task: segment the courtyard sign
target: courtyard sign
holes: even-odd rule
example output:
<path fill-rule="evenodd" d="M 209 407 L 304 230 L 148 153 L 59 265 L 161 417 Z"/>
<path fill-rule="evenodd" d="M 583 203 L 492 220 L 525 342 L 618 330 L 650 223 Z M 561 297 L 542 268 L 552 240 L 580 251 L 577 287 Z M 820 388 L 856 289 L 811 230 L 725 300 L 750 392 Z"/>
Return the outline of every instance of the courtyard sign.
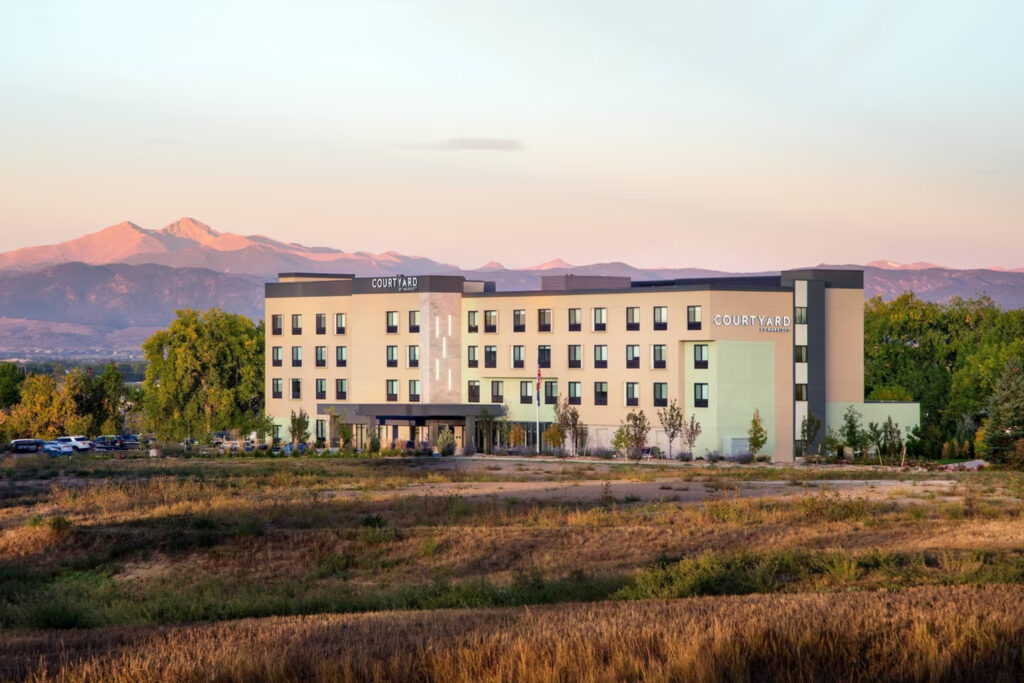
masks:
<path fill-rule="evenodd" d="M 713 319 L 714 326 L 751 327 L 758 327 L 759 332 L 768 333 L 783 333 L 788 332 L 792 321 L 790 316 L 752 315 L 728 315 L 716 314 Z"/>
<path fill-rule="evenodd" d="M 408 277 L 401 275 L 396 276 L 372 278 L 370 283 L 371 289 L 378 290 L 385 290 L 399 292 L 413 292 L 418 291 L 418 278 L 414 276 Z"/>

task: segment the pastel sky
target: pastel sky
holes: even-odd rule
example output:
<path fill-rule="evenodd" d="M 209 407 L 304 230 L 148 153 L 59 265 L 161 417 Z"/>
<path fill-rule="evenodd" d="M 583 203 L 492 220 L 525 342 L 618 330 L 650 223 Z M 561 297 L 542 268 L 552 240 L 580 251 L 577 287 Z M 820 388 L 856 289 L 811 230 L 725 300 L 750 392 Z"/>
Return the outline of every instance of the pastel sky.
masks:
<path fill-rule="evenodd" d="M 155 229 L 187 214 L 227 231 L 357 251 L 397 250 L 474 268 L 492 259 L 525 267 L 560 256 L 575 264 L 621 259 L 637 265 L 752 270 L 888 259 L 958 266 L 1024 267 L 1024 4 L 1018 0 L 784 1 L 521 0 L 510 2 L 421 0 L 178 2 L 5 0 L 0 21 L 0 223 L 3 250 L 68 239 L 127 219 Z"/>

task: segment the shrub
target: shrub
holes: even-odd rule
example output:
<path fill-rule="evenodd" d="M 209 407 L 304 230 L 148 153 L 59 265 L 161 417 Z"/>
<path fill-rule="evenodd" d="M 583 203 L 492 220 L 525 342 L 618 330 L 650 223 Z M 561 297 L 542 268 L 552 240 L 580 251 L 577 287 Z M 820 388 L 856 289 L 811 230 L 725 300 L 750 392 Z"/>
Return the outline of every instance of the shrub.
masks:
<path fill-rule="evenodd" d="M 704 460 L 714 463 L 723 460 L 722 454 L 717 450 L 713 450 L 711 451 L 705 450 Z"/>
<path fill-rule="evenodd" d="M 726 461 L 741 464 L 748 464 L 754 461 L 754 455 L 748 451 L 743 453 L 732 454 L 724 458 Z"/>

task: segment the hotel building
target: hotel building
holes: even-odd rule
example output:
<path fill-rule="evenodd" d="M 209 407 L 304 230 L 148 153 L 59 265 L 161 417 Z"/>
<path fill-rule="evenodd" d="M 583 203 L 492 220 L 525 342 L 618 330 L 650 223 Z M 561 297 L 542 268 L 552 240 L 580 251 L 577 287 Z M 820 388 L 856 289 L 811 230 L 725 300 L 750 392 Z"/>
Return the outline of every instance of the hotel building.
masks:
<path fill-rule="evenodd" d="M 539 291 L 496 291 L 492 283 L 450 276 L 356 278 L 350 275 L 287 273 L 265 287 L 267 413 L 275 420 L 277 437 L 288 439 L 291 413 L 308 412 L 313 438 L 328 438 L 332 414 L 352 425 L 359 445 L 376 429 L 383 444 L 433 441 L 445 424 L 455 431 L 458 446 L 479 447 L 483 416 L 521 423 L 535 447 L 539 372 L 541 433 L 554 419 L 554 405 L 562 395 L 577 407 L 588 430 L 588 449 L 609 447 L 615 429 L 630 410 L 643 410 L 653 426 L 649 443 L 668 449 L 656 412 L 674 400 L 703 426 L 693 454 L 743 452 L 755 408 L 769 437 L 763 452 L 784 463 L 799 455 L 801 423 L 811 413 L 828 427 L 837 428 L 848 405 L 856 405 L 868 422 L 893 417 L 905 431 L 918 423 L 918 404 L 863 402 L 863 272 L 842 270 L 794 270 L 775 275 L 632 282 L 620 277 L 559 275 L 543 277 Z"/>

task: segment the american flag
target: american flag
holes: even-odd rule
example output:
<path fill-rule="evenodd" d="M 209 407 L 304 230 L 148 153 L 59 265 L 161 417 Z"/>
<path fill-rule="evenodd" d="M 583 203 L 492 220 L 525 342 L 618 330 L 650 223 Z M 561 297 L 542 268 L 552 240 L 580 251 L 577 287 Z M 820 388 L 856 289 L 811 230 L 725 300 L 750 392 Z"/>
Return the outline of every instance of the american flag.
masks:
<path fill-rule="evenodd" d="M 537 406 L 540 406 L 541 379 L 541 369 L 538 363 L 537 370 L 536 389 L 535 393 L 536 395 L 536 402 Z"/>

